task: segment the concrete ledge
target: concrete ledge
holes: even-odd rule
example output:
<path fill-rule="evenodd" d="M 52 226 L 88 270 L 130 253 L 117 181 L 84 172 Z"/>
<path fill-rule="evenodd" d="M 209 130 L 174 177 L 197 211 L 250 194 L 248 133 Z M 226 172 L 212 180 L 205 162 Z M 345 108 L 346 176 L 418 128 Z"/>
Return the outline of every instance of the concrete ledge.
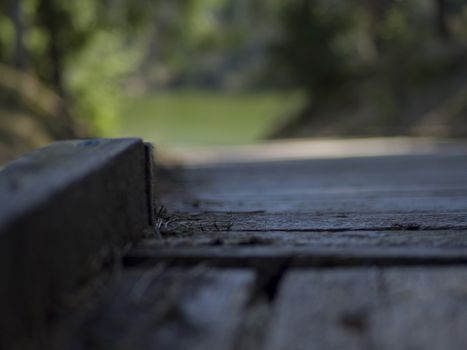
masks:
<path fill-rule="evenodd" d="M 33 152 L 13 162 L 0 171 L 0 349 L 28 348 L 33 341 L 46 334 L 47 324 L 53 314 L 54 306 L 63 294 L 77 286 L 99 263 L 99 257 L 106 251 L 110 251 L 142 236 L 152 225 L 153 216 L 151 149 L 139 139 L 92 139 L 59 142 Z"/>

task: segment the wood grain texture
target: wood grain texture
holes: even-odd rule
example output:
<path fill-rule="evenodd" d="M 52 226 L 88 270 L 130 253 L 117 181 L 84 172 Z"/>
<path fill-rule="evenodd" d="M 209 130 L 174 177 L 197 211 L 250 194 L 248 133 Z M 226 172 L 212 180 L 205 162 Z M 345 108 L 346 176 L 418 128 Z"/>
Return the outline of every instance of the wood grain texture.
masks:
<path fill-rule="evenodd" d="M 423 189 L 408 191 L 402 191 L 398 189 L 389 189 L 385 191 L 378 191 L 374 189 L 361 189 L 357 191 L 343 190 L 337 193 L 305 189 L 295 192 L 276 194 L 272 193 L 222 194 L 200 194 L 195 197 L 187 197 L 179 195 L 173 195 L 165 199 L 169 209 L 178 212 L 216 212 L 223 211 L 240 212 L 263 211 L 267 213 L 314 213 L 327 214 L 340 213 L 351 214 L 364 212 L 377 214 L 382 213 L 409 213 L 443 211 L 467 211 L 467 188 L 452 188 L 450 189 Z"/>
<path fill-rule="evenodd" d="M 157 206 L 155 221 L 158 233 L 133 246 L 123 259 L 119 279 L 105 288 L 95 302 L 87 309 L 80 310 L 81 304 L 64 324 L 55 344 L 57 349 L 83 350 L 112 349 L 227 349 L 232 350 L 285 349 L 464 349 L 467 344 L 462 325 L 466 325 L 467 244 L 467 154 L 464 146 L 459 151 L 358 158 L 265 161 L 156 169 L 157 187 L 151 187 L 151 166 L 146 152 L 146 178 L 134 178 L 135 193 L 156 193 Z M 151 196 L 138 195 L 138 200 L 147 204 L 137 213 L 122 209 L 112 225 L 118 225 L 117 234 L 128 229 L 119 221 L 129 217 L 152 224 Z M 110 207 L 123 199 L 111 192 L 103 192 L 107 181 L 94 188 L 97 195 L 111 201 Z M 87 226 L 70 230 L 87 236 Z M 43 242 L 36 243 L 42 250 L 51 251 Z M 65 240 L 56 247 L 70 247 Z M 91 207 L 90 216 L 98 209 Z"/>
<path fill-rule="evenodd" d="M 455 155 L 434 154 L 421 156 L 415 155 L 318 160 L 297 160 L 231 164 L 227 165 L 219 164 L 201 168 L 193 167 L 177 172 L 178 183 L 183 185 L 176 190 L 165 194 L 161 200 L 172 211 L 184 212 L 209 211 L 248 211 L 261 210 L 278 213 L 290 212 L 355 213 L 361 212 L 370 213 L 428 211 L 465 211 L 467 196 L 467 156 L 463 153 Z"/>
<path fill-rule="evenodd" d="M 240 247 L 251 246 L 280 247 L 309 247 L 318 248 L 333 247 L 343 249 L 351 247 L 355 248 L 388 247 L 399 247 L 456 248 L 467 248 L 467 230 L 391 230 L 389 231 L 344 231 L 338 232 L 326 231 L 322 232 L 304 231 L 297 232 L 279 231 L 236 231 L 202 232 L 194 234 L 186 233 L 174 236 L 164 240 L 156 239 L 148 239 L 139 243 L 135 248 L 154 249 L 166 247 L 179 248 L 225 246 Z"/>
<path fill-rule="evenodd" d="M 68 334 L 65 345 L 59 348 L 85 349 L 89 350 L 106 349 L 124 350 L 137 349 L 145 350 L 154 349 L 180 350 L 189 349 L 197 350 L 214 349 L 223 350 L 234 349 L 247 302 L 254 286 L 254 275 L 248 271 L 236 270 L 214 271 L 200 266 L 183 270 L 167 269 L 158 266 L 142 271 L 127 270 L 118 281 L 112 285 L 97 306 L 81 318 L 81 322 L 72 334 Z"/>
<path fill-rule="evenodd" d="M 467 318 L 467 306 L 465 302 L 467 293 L 467 268 L 451 267 L 432 269 L 346 269 L 314 271 L 291 271 L 285 277 L 277 299 L 271 326 L 264 348 L 269 350 L 330 349 L 463 349 L 467 346 L 467 334 L 464 329 Z"/>
<path fill-rule="evenodd" d="M 254 269 L 265 287 L 272 313 L 260 333 L 267 334 L 265 341 L 254 339 L 246 348 L 285 349 L 464 349 L 466 338 L 461 328 L 465 321 L 464 291 L 467 278 L 467 155 L 463 147 L 461 152 L 415 154 L 359 158 L 270 161 L 186 167 L 167 174 L 172 186 L 161 195 L 161 202 L 168 212 L 159 220 L 164 240 L 146 240 L 131 250 L 124 260 L 128 266 L 151 266 L 162 262 L 169 265 L 188 267 L 200 263 L 223 268 L 242 267 Z M 257 300 L 252 306 L 261 309 L 263 304 Z"/>
<path fill-rule="evenodd" d="M 62 295 L 72 289 L 123 245 L 142 236 L 150 226 L 151 202 L 148 198 L 148 188 L 147 159 L 143 142 L 137 139 L 124 139 L 116 140 L 92 139 L 60 142 L 33 152 L 10 164 L 0 172 L 0 310 L 0 349 L 14 349 L 13 343 L 19 341 L 18 348 L 24 348 L 28 342 L 44 334 L 46 326 L 55 306 L 60 303 Z"/>
<path fill-rule="evenodd" d="M 135 246 L 124 259 L 126 266 L 149 268 L 161 263 L 185 269 L 197 264 L 219 268 L 246 268 L 256 271 L 257 288 L 246 313 L 242 318 L 244 324 L 253 324 L 254 331 L 243 328 L 240 336 L 243 340 L 241 349 L 290 350 L 315 349 L 465 349 L 467 339 L 461 327 L 466 324 L 467 249 L 467 157 L 464 147 L 462 152 L 337 159 L 271 161 L 187 167 L 164 173 L 171 186 L 161 193 L 161 202 L 167 211 L 158 219 L 164 239 L 148 239 Z"/>
<path fill-rule="evenodd" d="M 266 213 L 259 211 L 246 213 L 242 212 L 199 213 L 175 216 L 162 227 L 167 236 L 182 234 L 188 232 L 194 233 L 228 231 L 285 231 L 289 232 L 330 231 L 377 231 L 400 230 L 467 230 L 467 216 L 465 212 L 444 212 L 402 213 L 365 213 L 361 212 L 352 214 L 344 213 L 327 214 L 307 213 Z"/>

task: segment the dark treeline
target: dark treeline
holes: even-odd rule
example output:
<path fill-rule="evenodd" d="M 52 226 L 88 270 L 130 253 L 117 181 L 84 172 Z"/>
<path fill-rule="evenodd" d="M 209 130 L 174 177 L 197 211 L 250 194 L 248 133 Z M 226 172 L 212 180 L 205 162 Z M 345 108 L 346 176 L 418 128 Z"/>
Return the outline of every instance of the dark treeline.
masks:
<path fill-rule="evenodd" d="M 466 49 L 467 5 L 465 1 L 435 0 L 431 1 L 359 0 L 343 2 L 296 0 L 284 4 L 282 16 L 284 35 L 276 47 L 275 54 L 280 60 L 279 65 L 284 67 L 292 84 L 301 86 L 309 94 L 309 103 L 299 115 L 279 128 L 275 136 L 348 135 L 358 136 L 375 135 L 406 135 L 463 136 L 467 134 L 465 123 L 467 116 L 467 53 Z"/>
<path fill-rule="evenodd" d="M 73 1 L 53 0 L 5 0 L 0 3 L 0 133 L 2 142 L 18 140 L 35 144 L 52 139 L 98 134 L 111 127 L 122 92 L 160 89 L 193 88 L 228 90 L 300 89 L 307 95 L 307 102 L 302 111 L 288 119 L 272 136 L 429 134 L 444 135 L 464 135 L 467 98 L 467 4 L 465 0 L 136 0 Z"/>

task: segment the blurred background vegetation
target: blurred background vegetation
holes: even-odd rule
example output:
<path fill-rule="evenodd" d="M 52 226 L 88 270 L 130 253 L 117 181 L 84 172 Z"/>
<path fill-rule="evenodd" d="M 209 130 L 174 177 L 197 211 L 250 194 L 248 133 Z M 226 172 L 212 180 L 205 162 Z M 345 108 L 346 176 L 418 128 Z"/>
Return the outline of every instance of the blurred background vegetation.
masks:
<path fill-rule="evenodd" d="M 464 137 L 467 132 L 467 0 L 99 0 L 1 0 L 0 5 L 0 160 L 6 160 L 20 153 L 56 139 L 95 136 L 139 136 L 164 144 L 230 144 L 252 142 L 267 138 L 342 136 L 419 135 Z"/>

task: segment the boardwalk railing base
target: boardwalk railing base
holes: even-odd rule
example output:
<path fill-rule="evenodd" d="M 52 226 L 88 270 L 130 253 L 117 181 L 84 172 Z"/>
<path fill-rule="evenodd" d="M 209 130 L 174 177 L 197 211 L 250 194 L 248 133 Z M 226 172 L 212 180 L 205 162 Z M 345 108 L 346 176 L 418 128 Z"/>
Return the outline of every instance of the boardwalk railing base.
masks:
<path fill-rule="evenodd" d="M 58 142 L 33 152 L 6 166 L 0 174 L 0 349 L 29 348 L 38 337 L 43 337 L 58 300 L 81 282 L 105 260 L 98 258 L 140 237 L 152 227 L 153 219 L 151 148 L 139 139 L 90 139 Z"/>

